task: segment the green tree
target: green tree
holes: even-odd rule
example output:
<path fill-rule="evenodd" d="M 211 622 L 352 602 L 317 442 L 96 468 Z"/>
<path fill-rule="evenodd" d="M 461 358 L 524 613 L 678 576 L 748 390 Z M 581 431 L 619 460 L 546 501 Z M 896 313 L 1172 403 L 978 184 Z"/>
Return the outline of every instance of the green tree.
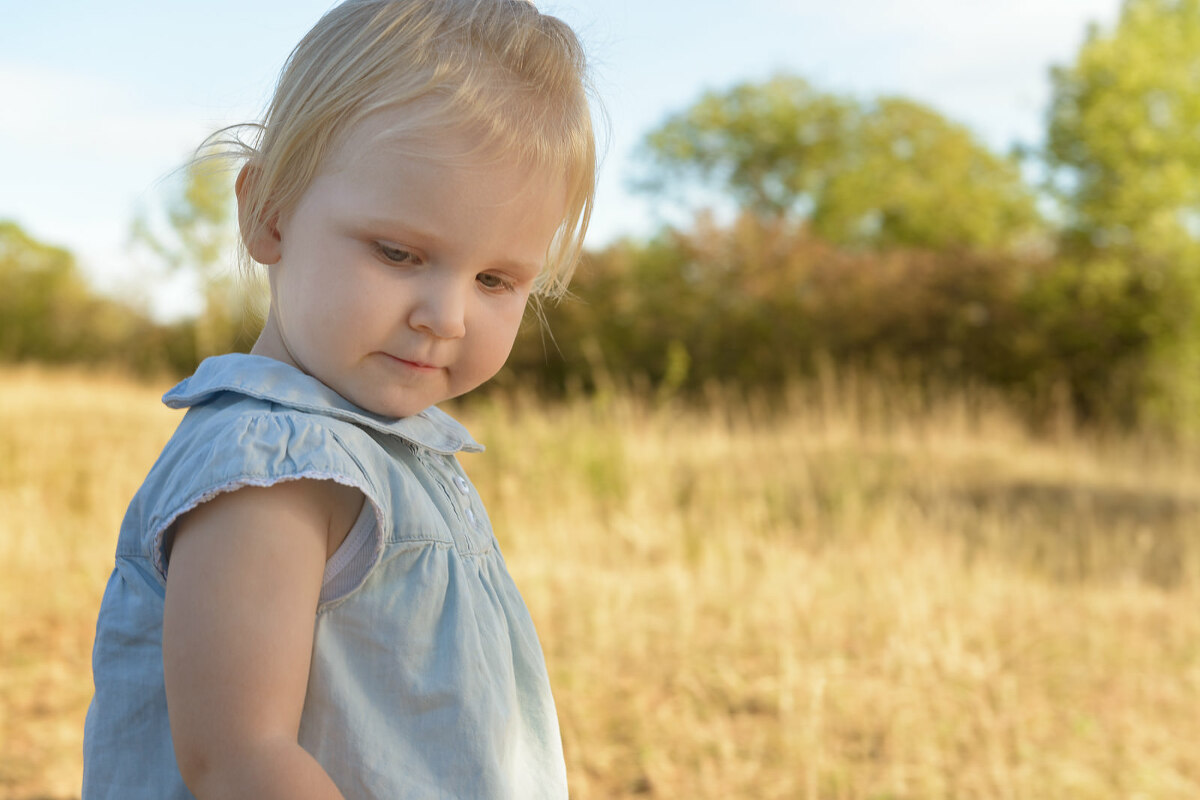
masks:
<path fill-rule="evenodd" d="M 217 159 L 193 161 L 185 170 L 182 183 L 176 186 L 167 199 L 165 225 L 156 226 L 146 214 L 139 214 L 133 222 L 133 241 L 155 253 L 172 271 L 189 270 L 195 275 L 203 295 L 203 307 L 195 322 L 195 361 L 243 346 L 251 333 L 248 329 L 248 301 L 230 265 L 236 243 L 236 232 L 231 175 L 225 163 Z"/>
<path fill-rule="evenodd" d="M 1151 293 L 1153 302 L 1145 304 L 1139 324 L 1150 340 L 1144 382 L 1148 410 L 1172 426 L 1200 430 L 1200 135 L 1200 0 L 1125 0 L 1117 25 L 1108 31 L 1092 26 L 1073 64 L 1053 70 L 1053 98 L 1049 114 L 1046 157 L 1056 195 L 1062 205 L 1070 245 L 1110 271 L 1121 269 L 1120 281 L 1132 292 Z"/>
<path fill-rule="evenodd" d="M 183 372 L 191 368 L 192 326 L 159 326 L 137 309 L 118 300 L 95 293 L 78 268 L 74 256 L 65 249 L 37 241 L 15 223 L 0 221 L 0 352 L 0 361 L 34 361 L 54 363 L 114 364 L 144 374 Z"/>
<path fill-rule="evenodd" d="M 1074 64 L 1052 70 L 1053 93 L 1047 141 L 1047 162 L 1054 171 L 1056 192 L 1063 203 L 1068 225 L 1098 247 L 1129 246 L 1145 253 L 1176 254 L 1195 246 L 1200 218 L 1200 50 L 1200 0 L 1126 0 L 1116 27 L 1108 32 L 1092 26 Z"/>
<path fill-rule="evenodd" d="M 88 288 L 77 268 L 74 257 L 64 249 L 38 242 L 13 222 L 0 222 L 0 284 L 5 288 L 0 294 L 0 358 L 11 361 L 30 359 L 49 360 L 66 360 L 79 338 L 77 329 L 89 300 Z"/>
<path fill-rule="evenodd" d="M 1007 245 L 1038 226 L 1033 193 L 1023 182 L 1017 161 L 993 154 L 967 130 L 919 103 L 895 97 L 862 102 L 818 91 L 801 78 L 781 74 L 763 83 L 746 83 L 722 92 L 710 92 L 645 136 L 642 153 L 647 166 L 643 187 L 660 192 L 694 181 L 726 195 L 743 208 L 765 216 L 807 218 L 815 233 L 835 243 L 940 248 L 992 248 Z"/>
<path fill-rule="evenodd" d="M 998 248 L 1037 228 L 1033 194 L 1021 178 L 1016 161 L 999 158 L 977 141 L 967 130 L 919 103 L 900 98 L 883 98 L 863 109 L 847 137 L 843 160 L 835 166 L 812 213 L 815 232 L 834 242 L 870 241 L 884 246 L 913 245 L 942 249 L 959 247 Z"/>

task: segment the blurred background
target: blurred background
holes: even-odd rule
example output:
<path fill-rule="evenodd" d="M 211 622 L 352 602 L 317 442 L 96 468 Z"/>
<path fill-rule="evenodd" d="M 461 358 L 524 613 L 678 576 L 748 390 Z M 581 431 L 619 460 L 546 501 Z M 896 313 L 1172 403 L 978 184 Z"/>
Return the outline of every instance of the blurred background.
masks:
<path fill-rule="evenodd" d="M 490 451 L 469 463 L 542 634 L 558 697 L 575 797 L 1200 797 L 1200 770 L 1185 742 L 1200 741 L 1200 581 L 1200 0 L 905 0 L 546 3 L 579 32 L 592 58 L 605 150 L 595 217 L 571 297 L 530 321 L 502 375 L 454 407 Z M 155 399 L 206 356 L 250 347 L 262 318 L 261 291 L 235 275 L 231 171 L 181 166 L 213 129 L 258 118 L 286 55 L 329 2 L 89 3 L 7 3 L 0 32 L 0 687 L 0 799 L 76 797 L 82 716 L 90 694 L 88 647 L 121 513 L 178 418 Z"/>

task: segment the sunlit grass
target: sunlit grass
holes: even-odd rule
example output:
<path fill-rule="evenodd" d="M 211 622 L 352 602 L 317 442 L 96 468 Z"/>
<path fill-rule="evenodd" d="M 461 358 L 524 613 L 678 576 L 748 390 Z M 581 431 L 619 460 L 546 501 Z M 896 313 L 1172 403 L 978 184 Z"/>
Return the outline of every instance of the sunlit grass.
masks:
<path fill-rule="evenodd" d="M 704 410 L 648 405 L 618 391 L 554 406 L 523 396 L 463 405 L 458 412 L 489 452 L 463 459 L 485 498 L 511 568 L 538 624 L 558 700 L 574 798 L 1189 798 L 1200 796 L 1200 771 L 1192 745 L 1200 736 L 1200 454 L 1130 436 L 1083 436 L 1064 422 L 1031 436 L 998 404 L 964 395 L 933 403 L 851 382 L 828 381 L 811 392 L 796 390 L 771 405 L 715 391 Z M 161 389 L 75 374 L 0 371 L 0 798 L 64 798 L 78 795 L 82 718 L 90 692 L 89 653 L 94 618 L 124 507 L 179 417 L 156 402 Z"/>
<path fill-rule="evenodd" d="M 152 390 L 113 378 L 10 368 L 0 372 L 0 798 L 68 798 L 79 794 L 83 713 L 90 698 L 90 649 L 98 603 L 113 562 L 115 535 L 126 506 L 179 417 L 158 403 Z"/>

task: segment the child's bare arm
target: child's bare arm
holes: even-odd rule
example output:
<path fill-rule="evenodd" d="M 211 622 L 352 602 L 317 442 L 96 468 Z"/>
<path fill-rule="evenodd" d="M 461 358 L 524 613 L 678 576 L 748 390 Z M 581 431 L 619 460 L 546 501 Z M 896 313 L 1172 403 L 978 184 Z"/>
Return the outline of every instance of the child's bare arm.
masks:
<path fill-rule="evenodd" d="M 264 488 L 245 488 L 218 497 L 189 513 L 179 524 L 170 557 L 164 617 L 163 647 L 167 700 L 174 747 L 183 779 L 198 798 L 342 798 L 332 781 L 296 740 L 310 666 L 314 619 L 326 557 L 339 545 L 363 500 L 360 492 L 326 481 L 301 480 Z"/>

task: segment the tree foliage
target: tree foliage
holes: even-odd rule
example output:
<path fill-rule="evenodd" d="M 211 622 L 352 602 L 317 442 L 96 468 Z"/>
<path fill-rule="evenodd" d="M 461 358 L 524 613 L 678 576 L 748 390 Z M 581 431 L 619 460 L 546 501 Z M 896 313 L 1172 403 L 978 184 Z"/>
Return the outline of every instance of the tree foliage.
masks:
<path fill-rule="evenodd" d="M 1073 64 L 1052 71 L 1053 93 L 1047 136 L 1047 164 L 1055 171 L 1057 192 L 1063 201 L 1070 227 L 1098 247 L 1136 248 L 1144 253 L 1178 254 L 1194 247 L 1200 227 L 1200 0 L 1127 0 L 1114 30 L 1105 31 L 1093 26 Z"/>
<path fill-rule="evenodd" d="M 88 290 L 78 271 L 73 256 L 65 250 L 36 241 L 13 222 L 0 222 L 0 283 L 5 288 L 0 294 L 0 356 L 8 360 L 20 360 L 34 356 L 62 357 L 61 349 L 71 347 L 79 337 L 68 333 L 67 329 L 80 324 L 81 312 L 88 300 Z"/>
<path fill-rule="evenodd" d="M 169 326 L 158 325 L 133 308 L 96 294 L 82 276 L 72 255 L 62 248 L 39 242 L 11 221 L 0 221 L 0 314 L 0 362 L 35 361 L 54 363 L 120 364 L 141 374 L 189 368 L 193 347 L 191 327 L 185 324 Z"/>
<path fill-rule="evenodd" d="M 1099 263 L 1117 264 L 1158 299 L 1144 321 L 1150 342 L 1145 354 L 1153 380 L 1144 400 L 1153 415 L 1200 431 L 1200 0 L 1126 0 L 1116 26 L 1107 32 L 1093 26 L 1073 64 L 1052 71 L 1054 94 L 1049 116 L 1047 158 L 1068 223 L 1067 242 Z"/>
<path fill-rule="evenodd" d="M 667 394 L 700 395 L 712 384 L 777 389 L 789 382 L 814 377 L 825 362 L 870 373 L 881 372 L 915 386 L 978 385 L 1004 392 L 1036 422 L 1067 403 L 1080 419 L 1135 424 L 1153 377 L 1145 357 L 1161 298 L 1145 278 L 1114 261 L 1107 264 L 1002 253 L 970 253 L 894 248 L 883 251 L 846 250 L 813 235 L 803 226 L 746 212 L 728 227 L 703 222 L 690 231 L 665 231 L 649 243 L 621 242 L 591 255 L 575 281 L 578 300 L 548 309 L 546 315 L 563 353 L 546 353 L 536 335 L 520 339 L 511 361 L 511 371 L 554 391 L 593 386 L 608 373 Z"/>
<path fill-rule="evenodd" d="M 726 194 L 742 208 L 760 215 L 807 219 L 816 233 L 834 243 L 941 248 L 991 248 L 1005 245 L 1027 234 L 1039 224 L 1033 194 L 1023 181 L 1016 161 L 994 155 L 965 128 L 912 100 L 888 97 L 866 103 L 818 91 L 801 78 L 781 74 L 763 83 L 744 83 L 724 92 L 710 92 L 645 136 L 642 153 L 649 175 L 641 184 L 654 192 L 690 179 Z"/>
<path fill-rule="evenodd" d="M 134 219 L 133 242 L 145 247 L 173 271 L 191 271 L 202 292 L 203 307 L 195 321 L 196 362 L 208 356 L 245 348 L 251 342 L 257 325 L 247 318 L 252 315 L 249 300 L 231 267 L 237 237 L 233 201 L 233 186 L 227 165 L 218 158 L 191 162 L 182 175 L 182 182 L 174 186 L 166 202 L 164 224 L 158 225 L 144 212 Z"/>

